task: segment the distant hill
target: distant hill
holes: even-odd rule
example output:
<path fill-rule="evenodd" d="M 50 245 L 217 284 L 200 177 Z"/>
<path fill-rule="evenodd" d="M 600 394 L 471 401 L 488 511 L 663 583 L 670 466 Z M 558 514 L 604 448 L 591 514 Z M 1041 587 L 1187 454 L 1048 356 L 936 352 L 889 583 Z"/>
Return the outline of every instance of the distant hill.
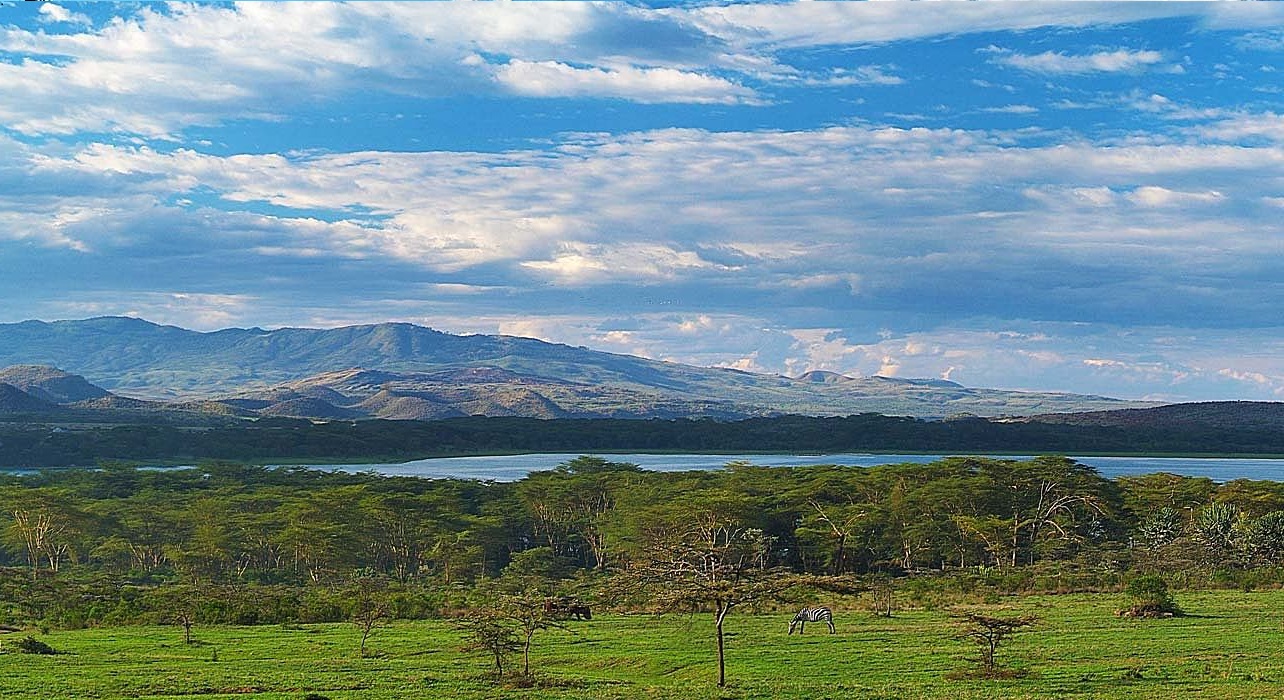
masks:
<path fill-rule="evenodd" d="M 660 418 L 701 417 L 734 419 L 767 412 L 729 402 L 698 401 L 671 397 L 609 385 L 582 384 L 554 378 L 532 376 L 492 367 L 468 367 L 429 372 L 395 372 L 355 369 L 331 372 L 263 390 L 242 392 L 219 402 L 268 415 L 306 416 L 320 418 L 377 418 L 397 420 L 430 420 L 474 415 L 546 418 Z"/>
<path fill-rule="evenodd" d="M 201 406 L 228 414 L 340 417 L 431 418 L 478 414 L 542 417 L 700 417 L 731 418 L 791 414 L 834 416 L 872 412 L 917 417 L 1027 415 L 1149 406 L 1098 396 L 975 389 L 944 380 L 853 377 L 815 371 L 798 378 L 690 366 L 510 336 L 454 335 L 411 324 L 390 323 L 329 329 L 232 329 L 203 333 L 132 318 L 106 317 L 86 320 L 0 324 L 0 365 L 46 365 L 84 376 L 89 383 L 121 397 L 182 402 L 187 409 Z M 39 385 L 63 398 L 76 395 L 77 387 L 45 381 Z M 220 409 L 208 402 L 218 398 Z"/>
<path fill-rule="evenodd" d="M 53 412 L 59 409 L 57 405 L 38 398 L 9 383 L 0 383 L 0 413 L 42 413 Z"/>
<path fill-rule="evenodd" d="M 1225 401 L 1221 402 L 1197 402 L 1166 405 L 1157 407 L 1031 416 L 1020 422 L 1129 429 L 1162 429 L 1171 430 L 1194 429 L 1284 431 L 1284 402 Z"/>
<path fill-rule="evenodd" d="M 111 395 L 109 391 L 88 382 L 83 377 L 51 367 L 38 365 L 17 365 L 0 369 L 0 382 L 14 386 L 35 397 L 53 404 L 66 404 L 103 398 Z"/>

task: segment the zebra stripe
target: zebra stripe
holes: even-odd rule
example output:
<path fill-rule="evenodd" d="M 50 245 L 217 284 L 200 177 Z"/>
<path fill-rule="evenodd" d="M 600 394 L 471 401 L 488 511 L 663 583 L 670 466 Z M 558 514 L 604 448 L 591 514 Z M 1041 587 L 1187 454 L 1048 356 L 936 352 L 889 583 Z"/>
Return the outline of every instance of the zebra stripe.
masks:
<path fill-rule="evenodd" d="M 806 623 L 822 621 L 826 623 L 831 634 L 835 632 L 835 627 L 833 623 L 831 610 L 826 607 L 819 607 L 815 608 L 803 608 L 795 615 L 789 626 L 789 634 L 792 634 L 796 625 L 800 634 L 804 632 Z"/>

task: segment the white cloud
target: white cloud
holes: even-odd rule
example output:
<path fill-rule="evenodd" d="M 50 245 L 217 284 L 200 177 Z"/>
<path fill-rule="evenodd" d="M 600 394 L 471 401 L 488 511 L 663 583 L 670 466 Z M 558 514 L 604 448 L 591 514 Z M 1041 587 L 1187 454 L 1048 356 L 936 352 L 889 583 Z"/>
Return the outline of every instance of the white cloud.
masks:
<path fill-rule="evenodd" d="M 568 285 L 607 284 L 616 279 L 661 280 L 727 278 L 756 293 L 807 295 L 824 304 L 857 294 L 873 299 L 923 282 L 979 274 L 984 285 L 1003 281 L 985 270 L 1029 270 L 1033 259 L 1050 269 L 1089 264 L 1119 268 L 1166 259 L 1172 278 L 1202 266 L 1258 259 L 1270 245 L 1262 235 L 1280 226 L 1257 221 L 1235 202 L 1271 202 L 1284 154 L 1279 148 L 1143 142 L 1096 146 L 1080 142 L 1027 144 L 978 132 L 853 126 L 794 132 L 724 133 L 676 129 L 617 136 L 577 136 L 550 150 L 497 153 L 360 153 L 214 156 L 186 149 L 163 152 L 151 148 L 95 145 L 58 156 L 36 155 L 9 168 L 58 191 L 42 205 L 25 198 L 9 230 L 42 232 L 45 238 L 97 248 L 108 234 L 94 225 L 79 225 L 72 211 L 120 221 L 115 246 L 136 236 L 124 222 L 198 213 L 195 205 L 161 204 L 174 196 L 215 198 L 225 220 L 210 223 L 228 239 L 278 257 L 289 253 L 403 261 L 443 272 L 496 264 Z M 1217 234 L 1220 246 L 1198 251 L 1128 246 L 1191 241 Z M 232 233 L 249 221 L 260 234 Z"/>
<path fill-rule="evenodd" d="M 1236 142 L 1255 139 L 1284 145 L 1284 114 L 1268 112 L 1255 114 L 1241 114 L 1217 121 L 1199 128 L 1198 133 L 1207 138 L 1223 141 Z"/>
<path fill-rule="evenodd" d="M 0 29 L 0 49 L 26 56 L 21 62 L 0 64 L 0 120 L 24 134 L 71 134 L 83 131 L 117 132 L 170 139 L 186 128 L 238 119 L 272 119 L 287 109 L 324 103 L 358 91 L 431 96 L 504 92 L 548 97 L 597 96 L 652 102 L 732 103 L 757 101 L 752 90 L 709 71 L 729 67 L 712 48 L 715 41 L 669 15 L 623 6 L 568 3 L 519 5 L 387 3 L 246 3 L 230 6 L 175 4 L 134 8 L 99 27 L 70 34 L 49 34 L 13 28 Z M 57 5 L 44 5 L 44 16 L 64 22 L 79 19 Z M 671 54 L 645 40 L 662 36 L 682 52 Z M 643 38 L 631 44 L 631 32 Z"/>
<path fill-rule="evenodd" d="M 85 25 L 91 25 L 92 21 L 88 16 L 81 13 L 74 13 L 62 6 L 51 2 L 41 2 L 39 9 L 41 20 L 45 22 L 62 23 Z"/>
<path fill-rule="evenodd" d="M 1188 192 L 1176 191 L 1161 187 L 1151 186 L 1138 187 L 1127 195 L 1126 199 L 1140 206 L 1149 207 L 1163 207 L 1194 204 L 1202 204 L 1222 202 L 1226 199 L 1225 195 L 1218 191 Z"/>
<path fill-rule="evenodd" d="M 731 268 L 704 260 L 695 252 L 678 250 L 666 246 L 642 243 L 622 245 L 568 242 L 549 260 L 529 260 L 520 264 L 526 268 L 555 278 L 561 283 L 571 285 L 589 284 L 620 280 L 674 279 L 679 275 L 699 270 L 710 271 L 727 270 Z"/>
<path fill-rule="evenodd" d="M 899 3 L 797 3 L 793 4 L 738 4 L 700 8 L 690 11 L 691 19 L 705 30 L 736 44 L 801 47 L 889 42 L 947 35 L 1010 30 L 1023 30 L 1049 26 L 1076 27 L 1116 24 L 1163 17 L 1206 14 L 1206 9 L 1182 3 L 1035 3 L 1016 8 L 999 3 L 941 3 L 925 13 L 920 7 Z"/>
<path fill-rule="evenodd" d="M 496 80 L 518 94 L 540 97 L 614 97 L 645 103 L 682 102 L 689 103 L 755 103 L 760 101 L 752 90 L 721 78 L 669 68 L 640 68 L 629 66 L 610 68 L 581 68 L 554 61 L 534 62 L 513 60 L 495 70 Z"/>
<path fill-rule="evenodd" d="M 1023 104 L 1015 104 L 998 107 L 985 108 L 981 111 L 989 113 L 1022 114 L 1035 114 L 1040 111 L 1037 107 Z"/>
<path fill-rule="evenodd" d="M 1148 50 L 1134 51 L 1123 49 L 1113 51 L 1082 55 L 1068 55 L 1063 53 L 1050 51 L 1033 55 L 1022 54 L 999 49 L 995 59 L 997 63 L 1032 72 L 1051 74 L 1081 74 L 1103 72 L 1137 72 L 1157 66 L 1165 59 L 1160 52 Z"/>
<path fill-rule="evenodd" d="M 243 323 L 252 318 L 257 299 L 250 295 L 182 292 L 146 292 L 142 293 L 121 293 L 113 295 L 97 295 L 93 298 L 59 302 L 50 306 L 61 317 L 81 317 L 107 315 L 142 318 L 152 322 L 205 331 L 222 329 Z"/>
<path fill-rule="evenodd" d="M 951 3 L 926 14 L 894 3 L 812 4 L 649 9 L 614 3 L 268 3 L 118 6 L 119 17 L 72 34 L 52 34 L 12 28 L 0 30 L 0 49 L 25 57 L 21 62 L 0 64 L 0 120 L 20 133 L 66 135 L 89 131 L 178 139 L 183 130 L 238 119 L 272 120 L 301 107 L 324 105 L 357 92 L 423 96 L 516 94 L 549 98 L 602 97 L 648 103 L 771 104 L 773 99 L 756 91 L 750 81 L 817 86 L 893 86 L 906 82 L 894 66 L 876 65 L 830 68 L 814 74 L 783 62 L 780 56 L 793 47 L 877 43 L 970 32 L 1121 23 L 1173 15 L 1208 15 L 1207 9 L 1156 3 L 1030 4 L 1017 12 L 1000 5 Z M 1120 51 L 1080 57 L 1026 58 L 1060 67 L 1083 64 L 1096 71 L 1153 65 L 1153 51 Z M 42 16 L 68 24 L 85 18 L 58 5 L 44 4 Z"/>

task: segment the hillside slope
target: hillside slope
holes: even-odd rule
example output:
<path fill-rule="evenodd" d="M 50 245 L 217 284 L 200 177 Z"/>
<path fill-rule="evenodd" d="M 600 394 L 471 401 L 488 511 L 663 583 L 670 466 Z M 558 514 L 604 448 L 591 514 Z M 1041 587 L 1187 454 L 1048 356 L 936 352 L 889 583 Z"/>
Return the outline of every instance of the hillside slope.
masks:
<path fill-rule="evenodd" d="M 52 365 L 83 376 L 116 394 L 142 398 L 195 401 L 224 396 L 256 401 L 252 394 L 352 368 L 403 375 L 456 371 L 454 380 L 434 383 L 433 392 L 449 384 L 461 407 L 417 391 L 390 390 L 380 401 L 390 418 L 476 412 L 499 414 L 638 416 L 717 415 L 727 417 L 776 414 L 845 415 L 865 412 L 930 417 L 968 413 L 983 416 L 1015 415 L 1113 409 L 1145 405 L 1095 396 L 974 389 L 946 381 L 848 377 L 819 372 L 796 379 L 721 368 L 702 368 L 515 337 L 482 335 L 458 336 L 411 324 L 389 323 L 329 329 L 230 329 L 206 333 L 129 318 L 106 317 L 86 320 L 0 324 L 0 365 Z M 281 413 L 291 415 L 310 410 L 346 409 L 326 417 L 337 417 L 355 406 L 324 396 L 289 396 L 281 390 Z M 373 398 L 378 391 L 355 395 L 335 390 L 359 403 Z"/>

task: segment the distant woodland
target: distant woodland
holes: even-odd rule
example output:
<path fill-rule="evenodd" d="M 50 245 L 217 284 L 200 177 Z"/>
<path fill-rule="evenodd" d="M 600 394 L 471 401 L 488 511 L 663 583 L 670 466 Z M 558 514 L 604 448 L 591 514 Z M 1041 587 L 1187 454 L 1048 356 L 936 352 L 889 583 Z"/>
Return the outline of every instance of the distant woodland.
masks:
<path fill-rule="evenodd" d="M 350 619 L 353 605 L 377 593 L 388 615 L 405 618 L 441 615 L 498 584 L 616 607 L 631 575 L 663 552 L 681 551 L 734 567 L 735 580 L 765 571 L 772 576 L 851 576 L 886 581 L 917 596 L 939 587 L 1006 591 L 1111 589 L 1138 572 L 1160 572 L 1176 583 L 1246 585 L 1279 582 L 1284 558 L 1284 484 L 1157 475 L 1106 479 L 1091 468 L 1058 456 L 1022 461 L 987 458 L 947 458 L 934 463 L 860 467 L 767 468 L 735 463 L 716 471 L 657 473 L 596 457 L 582 457 L 512 483 L 422 479 L 215 464 L 182 470 L 140 470 L 125 464 L 0 478 L 0 623 L 62 627 L 179 620 L 246 624 Z"/>
<path fill-rule="evenodd" d="M 543 420 L 527 418 L 474 417 L 429 421 L 345 421 L 315 422 L 304 419 L 266 418 L 222 426 L 198 427 L 162 424 L 98 424 L 0 423 L 0 467 L 45 468 L 94 465 L 108 460 L 174 464 L 214 460 L 255 463 L 313 461 L 391 461 L 440 456 L 532 452 L 676 451 L 687 452 L 838 452 L 843 451 L 1044 454 L 1203 454 L 1284 455 L 1284 432 L 1274 423 L 1252 423 L 1146 420 L 1134 424 L 1079 422 L 994 421 L 975 417 L 938 421 L 862 413 L 851 417 L 823 418 L 797 416 L 727 421 L 692 419 L 662 420 Z"/>

